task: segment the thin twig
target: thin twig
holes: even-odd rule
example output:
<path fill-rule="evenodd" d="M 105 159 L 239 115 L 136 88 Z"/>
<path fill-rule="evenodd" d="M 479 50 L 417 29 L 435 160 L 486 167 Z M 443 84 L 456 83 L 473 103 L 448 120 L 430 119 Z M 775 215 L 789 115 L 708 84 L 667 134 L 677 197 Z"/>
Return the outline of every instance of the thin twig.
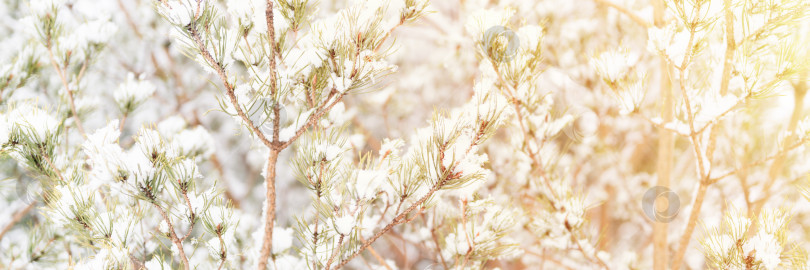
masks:
<path fill-rule="evenodd" d="M 78 129 L 84 138 L 88 138 L 85 132 L 82 124 L 77 112 L 72 91 L 70 90 L 68 82 L 66 77 L 65 72 L 57 63 L 52 51 L 52 46 L 47 46 L 50 60 L 53 67 L 56 69 L 59 76 L 65 89 L 66 93 L 68 97 L 70 109 L 75 122 Z"/>
<path fill-rule="evenodd" d="M 430 231 L 431 231 L 431 237 L 434 243 L 436 252 L 444 269 L 449 269 L 445 259 L 441 251 L 441 246 L 440 248 L 438 237 L 436 233 L 436 226 L 433 226 Z M 425 226 L 427 226 L 428 225 L 427 220 L 423 218 Z"/>
<path fill-rule="evenodd" d="M 266 138 L 259 128 L 255 126 L 239 105 L 235 93 L 234 86 L 228 82 L 228 77 L 223 66 L 215 60 L 208 51 L 203 42 L 199 33 L 194 26 L 190 26 L 188 30 L 195 42 L 203 57 L 214 69 L 220 78 L 226 89 L 225 93 L 234 107 L 238 115 L 248 127 L 261 141 L 266 146 L 272 148 L 272 142 Z"/>
<path fill-rule="evenodd" d="M 803 145 L 807 141 L 800 141 L 784 148 L 780 151 L 764 158 L 747 164 L 743 166 L 733 170 L 724 173 L 716 177 L 712 177 L 709 181 L 710 185 L 711 184 L 715 183 L 729 176 L 737 174 L 745 170 L 758 166 L 765 164 L 767 162 L 785 154 L 790 151 L 795 149 Z"/>
<path fill-rule="evenodd" d="M 165 211 L 159 205 L 154 202 L 151 202 L 157 209 L 164 219 L 167 224 L 170 240 L 174 243 L 178 250 L 178 256 L 180 256 L 181 261 L 183 264 L 183 270 L 189 270 L 189 262 L 187 257 L 186 257 L 182 242 L 180 240 L 175 233 L 173 225 Z"/>
<path fill-rule="evenodd" d="M 241 202 L 233 193 L 229 184 L 228 186 L 228 181 L 225 180 L 226 175 L 222 164 L 218 157 L 217 152 L 210 154 L 209 160 L 219 175 L 219 177 L 226 186 L 224 194 L 228 200 L 230 200 L 234 207 L 235 208 L 241 208 Z M 196 112 L 193 113 L 196 115 Z"/>
<path fill-rule="evenodd" d="M 0 240 L 3 240 L 2 239 L 7 232 L 11 230 L 15 224 L 19 222 L 24 217 L 33 209 L 37 202 L 35 201 L 31 203 L 28 206 L 14 214 L 10 219 L 9 223 L 0 231 Z"/>
<path fill-rule="evenodd" d="M 378 261 L 378 263 L 388 270 L 393 270 L 388 264 L 379 254 L 372 246 L 368 246 L 368 250 L 371 255 Z M 361 237 L 359 238 L 362 243 L 363 243 L 367 242 Z"/>
<path fill-rule="evenodd" d="M 337 247 L 334 249 L 325 266 L 325 270 L 329 270 L 331 265 L 335 258 L 340 253 L 340 249 L 342 248 L 345 235 L 341 234 L 339 238 Z"/>
<path fill-rule="evenodd" d="M 193 211 L 193 210 L 189 197 L 188 197 L 186 192 L 181 193 L 183 194 L 184 199 L 186 202 L 189 209 L 190 215 L 189 217 L 190 221 L 190 226 L 187 233 L 183 237 L 179 239 L 181 242 L 188 238 L 192 232 L 195 224 L 196 222 L 196 215 Z"/>
<path fill-rule="evenodd" d="M 438 182 L 429 190 L 427 194 L 414 203 L 400 214 L 393 219 L 392 221 L 366 241 L 353 253 L 339 263 L 335 268 L 336 269 L 342 268 L 344 266 L 350 261 L 357 256 L 364 250 L 383 235 L 389 231 L 395 226 L 402 223 L 406 220 L 408 214 L 409 214 L 415 210 L 421 205 L 445 184 L 449 178 L 445 178 L 444 180 Z"/>
<path fill-rule="evenodd" d="M 44 149 L 39 149 L 43 152 L 41 154 L 43 158 L 43 159 L 47 164 L 48 166 L 52 168 L 62 182 L 65 182 L 65 179 L 60 170 L 55 166 L 50 157 L 47 153 L 45 153 Z"/>
<path fill-rule="evenodd" d="M 706 168 L 705 155 L 700 148 L 700 138 L 696 133 L 693 114 L 687 91 L 685 76 L 686 70 L 694 52 L 692 49 L 696 31 L 694 27 L 689 28 L 690 36 L 684 54 L 684 58 L 679 68 L 679 82 L 687 113 L 691 135 L 691 140 L 698 165 L 698 176 L 700 180 L 697 194 L 692 205 L 692 210 L 687 221 L 685 230 L 679 241 L 679 247 L 673 258 L 672 269 L 680 269 L 681 264 L 692 235 L 696 225 L 709 184 L 709 168 Z M 693 6 L 693 12 L 697 12 L 700 5 Z M 690 25 L 696 25 L 697 18 L 694 18 Z"/>
<path fill-rule="evenodd" d="M 651 24 L 642 18 L 626 8 L 622 6 L 612 2 L 608 0 L 593 0 L 597 3 L 605 5 L 615 9 L 621 13 L 626 15 L 632 20 L 641 26 L 645 28 L 650 28 Z"/>
<path fill-rule="evenodd" d="M 284 149 L 290 145 L 306 131 L 309 127 L 313 126 L 328 112 L 338 103 L 342 100 L 342 99 L 348 92 L 344 92 L 339 94 L 335 94 L 337 91 L 333 88 L 329 98 L 317 109 L 315 114 L 311 114 L 308 119 L 305 125 L 299 128 L 291 138 L 285 142 L 281 142 L 279 148 Z M 336 95 L 338 96 L 332 103 L 329 103 L 330 97 Z"/>
<path fill-rule="evenodd" d="M 219 230 L 218 233 L 218 237 L 220 244 L 220 252 L 221 262 L 218 268 L 218 269 L 222 269 L 226 261 L 227 257 L 227 253 L 226 253 L 224 241 L 222 237 L 222 234 Z"/>
<path fill-rule="evenodd" d="M 136 24 L 124 5 L 124 4 L 123 0 L 118 0 L 118 5 L 124 14 L 127 22 L 129 24 L 133 31 L 139 39 L 143 39 L 143 36 L 140 32 Z"/>

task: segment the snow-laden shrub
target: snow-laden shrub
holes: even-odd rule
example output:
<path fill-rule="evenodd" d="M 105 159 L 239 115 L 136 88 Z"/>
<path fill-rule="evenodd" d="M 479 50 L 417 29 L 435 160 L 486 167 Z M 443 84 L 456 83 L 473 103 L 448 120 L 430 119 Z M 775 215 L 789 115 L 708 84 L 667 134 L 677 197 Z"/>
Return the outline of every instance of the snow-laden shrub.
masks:
<path fill-rule="evenodd" d="M 19 269 L 304 269 L 435 269 L 546 268 L 559 269 L 774 269 L 807 267 L 808 181 L 806 146 L 810 124 L 805 110 L 810 5 L 802 0 L 488 1 L 366 0 L 342 1 L 280 0 L 163 0 L 157 1 L 13 0 L 0 3 L 0 173 L 0 268 Z M 647 199 L 649 191 L 665 190 L 668 195 Z"/>

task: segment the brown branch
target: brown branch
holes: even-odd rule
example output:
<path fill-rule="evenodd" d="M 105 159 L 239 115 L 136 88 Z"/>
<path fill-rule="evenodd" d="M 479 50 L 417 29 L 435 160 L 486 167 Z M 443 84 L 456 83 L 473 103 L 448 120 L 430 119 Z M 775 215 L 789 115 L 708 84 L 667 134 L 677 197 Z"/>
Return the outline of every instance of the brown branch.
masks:
<path fill-rule="evenodd" d="M 679 246 L 672 263 L 672 269 L 680 269 L 684 256 L 697 222 L 707 190 L 710 184 L 709 179 L 710 172 L 708 172 L 709 168 L 705 168 L 705 158 L 710 158 L 700 151 L 700 137 L 697 135 L 694 123 L 694 117 L 687 92 L 685 76 L 687 66 L 692 59 L 693 50 L 692 50 L 696 29 L 693 27 L 689 29 L 690 35 L 684 55 L 684 58 L 679 68 L 679 82 L 682 94 L 687 111 L 693 148 L 698 164 L 698 172 L 700 181 L 697 193 L 692 206 L 693 207 L 688 219 L 685 230 L 679 241 Z M 697 12 L 700 5 L 693 6 L 693 12 Z M 690 25 L 696 25 L 697 18 L 694 18 Z M 713 147 L 713 145 L 709 145 L 709 153 Z"/>
<path fill-rule="evenodd" d="M 788 152 L 797 148 L 803 145 L 806 141 L 802 140 L 784 148 L 780 151 L 764 158 L 747 164 L 741 167 L 727 172 L 720 175 L 716 177 L 712 177 L 709 181 L 710 185 L 711 184 L 715 183 L 729 176 L 737 174 L 752 167 L 759 166 L 764 164 L 769 161 L 777 158 L 778 157 L 782 156 Z"/>
<path fill-rule="evenodd" d="M 212 57 L 201 38 L 199 33 L 193 25 L 187 28 L 199 49 L 202 56 L 216 72 L 220 78 L 226 89 L 225 93 L 234 107 L 238 115 L 254 134 L 262 141 L 264 145 L 270 148 L 274 147 L 272 142 L 268 140 L 258 127 L 255 126 L 239 105 L 235 95 L 234 86 L 228 82 L 228 78 L 223 66 Z"/>
<path fill-rule="evenodd" d="M 128 113 L 124 113 L 122 116 L 121 121 L 120 119 L 118 130 L 119 128 L 119 133 L 123 133 L 123 129 L 128 116 Z"/>
<path fill-rule="evenodd" d="M 690 214 L 687 224 L 686 230 L 682 236 L 679 243 L 679 247 L 675 255 L 672 269 L 680 269 L 680 264 L 682 263 L 685 252 L 688 245 L 691 239 L 691 235 L 695 227 L 702 205 L 708 186 L 705 181 L 700 183 L 698 190 L 693 203 L 693 208 Z"/>
<path fill-rule="evenodd" d="M 377 46 L 374 47 L 373 51 L 376 52 L 380 49 L 387 39 L 395 29 L 403 25 L 405 22 L 404 20 L 400 20 L 400 22 L 396 25 L 394 26 L 388 31 L 386 33 L 380 41 Z"/>
<path fill-rule="evenodd" d="M 341 234 L 339 238 L 337 247 L 334 249 L 330 257 L 327 261 L 326 266 L 325 264 L 325 269 L 328 270 L 330 269 L 330 266 L 334 260 L 340 252 L 341 247 L 342 247 L 345 235 Z"/>
<path fill-rule="evenodd" d="M 604 269 L 609 269 L 609 268 L 605 262 L 600 258 L 598 256 L 596 253 L 597 251 L 595 250 L 593 255 L 588 254 L 584 249 L 577 239 L 574 235 L 574 233 L 570 227 L 566 226 L 567 231 L 568 231 L 571 236 L 571 241 L 575 243 L 577 248 L 583 255 L 588 260 L 594 262 L 598 264 Z M 591 260 L 591 255 L 595 259 Z"/>
<path fill-rule="evenodd" d="M 189 270 L 189 262 L 187 257 L 186 257 L 182 242 L 180 240 L 177 236 L 174 230 L 173 225 L 165 211 L 157 204 L 155 202 L 151 202 L 157 209 L 167 224 L 169 233 L 169 236 L 171 240 L 175 245 L 178 249 L 180 258 L 183 265 L 183 270 Z"/>
<path fill-rule="evenodd" d="M 66 77 L 65 72 L 57 63 L 52 51 L 52 46 L 47 46 L 50 60 L 53 67 L 56 69 L 59 76 L 65 89 L 69 102 L 70 110 L 75 122 L 78 129 L 84 138 L 88 138 L 77 112 L 72 91 L 70 90 L 68 82 Z M 84 65 L 82 69 L 84 69 Z"/>
<path fill-rule="evenodd" d="M 138 29 L 138 28 L 135 22 L 132 17 L 129 13 L 124 5 L 124 4 L 123 0 L 118 0 L 118 5 L 124 14 L 127 22 L 134 32 L 138 38 L 142 39 L 144 37 L 143 36 Z"/>
<path fill-rule="evenodd" d="M 274 222 L 276 213 L 275 210 L 276 206 L 275 177 L 276 172 L 275 169 L 280 149 L 270 148 L 267 163 L 265 183 L 266 185 L 266 191 L 264 231 L 263 243 L 258 264 L 258 269 L 263 270 L 267 268 L 267 261 L 271 258 L 273 230 Z"/>
<path fill-rule="evenodd" d="M 679 82 L 683 98 L 687 112 L 693 149 L 698 165 L 698 176 L 701 180 L 699 184 L 698 192 L 693 203 L 693 207 L 691 212 L 684 232 L 679 241 L 679 247 L 674 256 L 672 265 L 672 269 L 680 269 L 681 264 L 687 247 L 689 243 L 698 218 L 707 187 L 707 182 L 703 178 L 709 174 L 705 172 L 703 157 L 704 158 L 703 154 L 700 149 L 700 138 L 695 134 L 694 117 L 687 92 L 685 76 L 686 68 L 691 59 L 692 50 L 696 30 L 693 27 L 689 29 L 690 35 L 682 63 L 677 67 L 679 70 Z M 698 9 L 699 5 L 695 5 L 694 10 Z"/>
<path fill-rule="evenodd" d="M 434 226 L 431 229 L 431 237 L 435 245 L 435 252 L 437 253 L 441 263 L 444 268 L 445 269 L 449 269 L 445 259 L 441 252 L 441 248 L 439 242 L 438 237 L 436 233 L 437 228 L 438 227 Z M 426 227 L 427 225 L 427 220 L 423 218 L 423 220 Z"/>
<path fill-rule="evenodd" d="M 715 124 L 732 111 L 734 111 L 739 104 L 744 104 L 748 99 L 753 97 L 753 92 L 749 92 L 746 96 L 738 100 L 736 104 L 730 107 L 726 110 L 720 114 L 716 116 L 710 121 L 701 127 L 692 132 L 689 136 L 695 135 L 699 135 L 709 127 L 712 126 L 716 126 Z M 721 85 L 721 91 L 728 88 L 727 84 L 724 89 Z"/>
<path fill-rule="evenodd" d="M 389 270 L 393 270 L 384 259 L 378 253 L 372 246 L 368 246 L 368 248 L 367 248 L 369 252 L 375 259 L 381 265 L 386 269 Z M 359 236 L 359 240 L 363 243 L 367 241 L 362 238 L 362 236 Z M 362 256 L 361 258 L 366 264 L 367 266 L 368 264 Z M 373 268 L 369 264 L 369 269 Z"/>
<path fill-rule="evenodd" d="M 641 26 L 645 28 L 650 28 L 651 24 L 642 18 L 626 8 L 622 6 L 612 2 L 608 0 L 594 0 L 596 3 L 608 6 L 615 9 L 621 13 L 626 15 L 632 20 Z"/>
<path fill-rule="evenodd" d="M 534 134 L 532 130 L 527 128 L 523 121 L 524 118 L 521 111 L 521 101 L 516 96 L 517 86 L 512 86 L 505 80 L 500 72 L 496 72 L 498 79 L 503 85 L 504 95 L 514 107 L 518 123 L 524 138 L 523 142 L 521 146 L 522 150 L 528 153 L 533 163 L 536 167 L 531 171 L 532 174 L 539 173 L 541 178 L 547 181 L 542 181 L 551 194 L 550 195 L 555 198 L 557 197 L 553 188 L 551 187 L 548 175 L 547 175 L 541 158 L 538 153 L 542 145 L 538 145 L 536 153 L 530 149 L 525 138 L 530 137 L 534 137 Z M 489 61 L 495 71 L 499 71 L 499 67 L 491 58 Z"/>
<path fill-rule="evenodd" d="M 268 55 L 269 75 L 271 96 L 273 96 L 274 100 L 278 99 L 275 96 L 277 92 L 276 77 L 276 54 L 278 51 L 277 45 L 275 41 L 274 20 L 273 7 L 273 0 L 267 0 L 265 14 L 267 26 L 267 30 L 268 42 L 270 47 L 270 51 Z M 278 106 L 278 101 L 273 104 L 273 112 L 274 116 L 273 121 L 273 142 L 279 142 L 279 124 L 280 106 Z"/>
<path fill-rule="evenodd" d="M 10 219 L 9 223 L 0 231 L 0 240 L 3 240 L 2 239 L 7 232 L 11 230 L 15 224 L 19 222 L 24 217 L 33 209 L 36 204 L 36 201 L 32 202 L 28 206 L 14 214 Z"/>
<path fill-rule="evenodd" d="M 310 127 L 314 125 L 334 106 L 341 101 L 347 92 L 344 92 L 338 95 L 337 97 L 331 104 L 327 105 L 330 98 L 336 94 L 336 90 L 332 88 L 332 92 L 329 97 L 316 111 L 316 113 L 310 115 L 305 125 L 298 129 L 294 135 L 286 142 L 281 142 L 279 148 L 284 149 L 290 145 L 306 131 Z"/>
<path fill-rule="evenodd" d="M 733 36 L 733 13 L 730 0 L 724 0 L 725 10 L 724 14 L 726 27 L 725 29 L 727 41 L 726 53 L 724 58 L 724 62 L 719 93 L 722 97 L 728 93 L 729 82 L 731 77 L 732 65 L 735 47 Z M 679 252 L 676 256 L 677 262 L 681 262 L 698 218 L 707 189 L 712 183 L 709 178 L 711 173 L 711 168 L 705 169 L 701 169 L 701 180 L 697 195 L 687 225 L 687 229 L 681 240 Z M 705 161 L 711 164 L 716 142 L 716 136 L 719 131 L 719 126 L 717 123 L 724 116 L 735 108 L 741 103 L 745 101 L 752 96 L 752 92 L 750 92 L 736 104 L 717 116 L 698 131 L 691 127 L 693 145 L 697 146 L 699 138 L 698 135 L 709 126 L 711 126 L 711 130 L 709 134 L 708 143 L 703 160 L 698 159 L 701 164 Z M 676 265 L 673 269 L 678 269 Z"/>
<path fill-rule="evenodd" d="M 41 154 L 43 158 L 43 159 L 47 164 L 48 166 L 52 168 L 62 182 L 65 182 L 65 179 L 60 170 L 54 165 L 49 156 L 45 151 L 44 149 L 39 149 L 43 152 Z"/>
<path fill-rule="evenodd" d="M 266 19 L 268 40 L 271 50 L 269 54 L 270 91 L 274 99 L 273 110 L 273 141 L 267 145 L 270 151 L 268 156 L 265 183 L 266 187 L 265 216 L 265 229 L 262 247 L 258 264 L 258 270 L 264 270 L 267 266 L 267 261 L 271 258 L 273 230 L 276 211 L 275 170 L 279 153 L 284 147 L 279 143 L 280 115 L 280 107 L 276 96 L 276 81 L 275 77 L 276 67 L 276 63 L 275 59 L 278 48 L 276 47 L 275 38 L 273 16 L 273 1 L 267 0 L 265 14 Z"/>
<path fill-rule="evenodd" d="M 277 138 L 278 134 L 278 105 L 273 109 L 276 116 L 274 120 L 274 141 L 270 141 L 266 137 L 252 122 L 239 105 L 234 92 L 234 87 L 228 82 L 228 78 L 222 65 L 214 60 L 206 48 L 198 32 L 194 26 L 190 26 L 188 30 L 198 47 L 203 58 L 215 69 L 226 89 L 226 95 L 228 96 L 238 115 L 253 132 L 270 150 L 265 180 L 266 185 L 265 220 L 265 231 L 258 265 L 258 269 L 267 269 L 267 260 L 271 257 L 272 245 L 272 234 L 275 216 L 275 168 L 279 152 L 283 149 L 278 142 Z M 271 16 L 267 19 L 270 27 L 267 31 L 272 31 L 272 1 L 268 1 L 267 13 Z M 275 90 L 275 85 L 270 87 Z"/>
<path fill-rule="evenodd" d="M 196 215 L 193 211 L 191 203 L 189 197 L 188 197 L 186 192 L 182 192 L 185 202 L 186 202 L 189 209 L 190 215 L 189 220 L 190 218 L 190 226 L 187 233 L 183 237 L 179 239 L 181 242 L 188 238 L 192 232 L 195 224 L 196 219 Z"/>
<path fill-rule="evenodd" d="M 726 50 L 722 74 L 720 90 L 720 95 L 726 95 L 728 91 L 732 70 L 733 59 L 736 48 L 733 26 L 734 17 L 731 0 L 724 0 L 725 11 L 724 13 L 726 41 Z"/>
<path fill-rule="evenodd" d="M 252 122 L 239 105 L 234 92 L 234 86 L 230 84 L 224 68 L 221 63 L 217 62 L 207 49 L 197 29 L 192 23 L 187 29 L 203 57 L 219 76 L 226 89 L 226 93 L 238 115 L 250 129 L 270 150 L 265 181 L 266 183 L 265 232 L 258 267 L 260 269 L 267 269 L 267 260 L 271 258 L 272 244 L 272 232 L 275 215 L 275 168 L 279 152 L 289 146 L 309 128 L 314 125 L 334 106 L 338 103 L 347 92 L 337 93 L 333 88 L 326 100 L 309 116 L 305 125 L 299 128 L 289 140 L 281 143 L 279 134 L 280 128 L 280 106 L 276 103 L 273 108 L 274 115 L 272 140 L 268 139 Z M 267 37 L 271 50 L 269 54 L 270 84 L 270 91 L 274 98 L 277 92 L 275 80 L 276 56 L 279 50 L 275 43 L 275 36 L 273 24 L 273 1 L 267 0 L 265 15 L 267 23 Z M 337 96 L 334 101 L 329 102 L 333 96 Z"/>
<path fill-rule="evenodd" d="M 346 265 L 350 261 L 357 256 L 383 235 L 389 231 L 395 226 L 402 223 L 407 220 L 407 215 L 415 210 L 429 198 L 445 184 L 449 178 L 449 177 L 439 181 L 429 190 L 427 194 L 414 203 L 400 214 L 393 219 L 392 221 L 366 241 L 353 253 L 339 263 L 334 269 L 339 269 Z"/>
<path fill-rule="evenodd" d="M 226 188 L 224 194 L 228 200 L 230 200 L 235 208 L 240 208 L 242 202 L 235 196 L 231 190 L 230 185 L 227 184 L 229 182 L 225 180 L 225 172 L 223 166 L 218 157 L 217 153 L 212 153 L 209 159 L 214 168 L 218 171 L 220 178 L 224 184 L 226 183 Z M 195 114 L 196 116 L 196 111 Z"/>
<path fill-rule="evenodd" d="M 218 269 L 222 269 L 226 261 L 227 256 L 224 243 L 221 232 L 219 230 L 218 233 L 218 237 L 220 244 L 220 252 L 221 262 L 218 268 Z"/>

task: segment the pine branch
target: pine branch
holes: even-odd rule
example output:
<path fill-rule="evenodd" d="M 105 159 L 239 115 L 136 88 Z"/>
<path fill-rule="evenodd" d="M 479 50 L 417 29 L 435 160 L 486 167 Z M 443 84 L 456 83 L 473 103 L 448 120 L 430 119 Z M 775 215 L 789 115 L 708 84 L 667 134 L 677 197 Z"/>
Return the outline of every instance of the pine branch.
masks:
<path fill-rule="evenodd" d="M 698 176 L 700 180 L 698 190 L 694 200 L 689 218 L 686 224 L 686 228 L 679 242 L 679 247 L 673 258 L 672 269 L 679 269 L 689 243 L 697 221 L 708 186 L 708 174 L 705 167 L 704 154 L 700 148 L 700 139 L 695 132 L 694 116 L 692 110 L 686 86 L 685 74 L 687 66 L 691 60 L 694 39 L 696 31 L 694 27 L 689 27 L 690 36 L 684 53 L 684 57 L 683 61 L 678 68 L 679 70 L 679 81 L 683 100 L 685 104 L 689 127 L 692 135 L 690 136 L 693 149 L 698 165 Z M 697 12 L 699 5 L 695 5 L 692 12 Z M 691 25 L 697 25 L 694 20 Z"/>
<path fill-rule="evenodd" d="M 57 63 L 52 50 L 52 46 L 50 46 L 50 42 L 48 42 L 47 50 L 48 52 L 50 61 L 52 65 L 56 70 L 59 76 L 67 94 L 71 113 L 78 129 L 84 138 L 87 138 L 87 135 L 80 119 L 77 112 L 76 107 L 74 100 L 73 93 L 69 87 L 68 81 L 66 77 L 65 70 L 60 67 Z M 82 70 L 86 67 L 86 60 L 83 65 Z"/>
<path fill-rule="evenodd" d="M 354 252 L 345 259 L 342 260 L 334 269 L 339 269 L 346 265 L 350 261 L 357 256 L 383 235 L 390 231 L 397 225 L 401 224 L 407 220 L 407 215 L 414 211 L 437 191 L 438 191 L 448 178 L 445 178 L 445 180 L 437 182 L 428 192 L 425 196 L 422 197 L 396 217 L 382 229 L 376 233 L 366 241 Z"/>
<path fill-rule="evenodd" d="M 197 46 L 201 54 L 211 67 L 215 70 L 226 89 L 225 93 L 236 110 L 238 115 L 248 127 L 260 140 L 264 145 L 270 148 L 274 147 L 272 142 L 266 138 L 259 128 L 252 124 L 252 122 L 242 109 L 237 100 L 234 87 L 230 82 L 222 64 L 214 60 L 205 45 L 197 29 L 192 25 L 187 29 Z"/>
<path fill-rule="evenodd" d="M 174 230 L 173 224 L 169 218 L 167 214 L 160 205 L 153 201 L 152 200 L 151 204 L 155 206 L 167 224 L 170 239 L 175 246 L 178 250 L 179 256 L 183 265 L 183 270 L 189 270 L 189 262 L 187 257 L 186 257 L 182 241 L 179 239 Z"/>

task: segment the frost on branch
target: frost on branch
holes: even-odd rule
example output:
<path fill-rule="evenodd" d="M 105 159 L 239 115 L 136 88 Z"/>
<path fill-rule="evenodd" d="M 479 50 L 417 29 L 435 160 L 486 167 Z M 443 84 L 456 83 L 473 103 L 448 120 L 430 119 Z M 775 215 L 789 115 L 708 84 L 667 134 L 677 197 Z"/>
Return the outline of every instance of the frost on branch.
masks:
<path fill-rule="evenodd" d="M 712 267 L 727 269 L 731 268 L 742 269 L 762 269 L 801 268 L 806 267 L 807 252 L 798 245 L 790 241 L 787 233 L 790 216 L 781 209 L 767 209 L 754 219 L 750 219 L 738 210 L 731 210 L 727 212 L 721 224 L 714 228 L 709 228 L 706 235 L 701 242 L 708 261 Z"/>
<path fill-rule="evenodd" d="M 759 1 L 722 0 L 642 1 L 583 0 L 499 1 L 352 0 L 348 1 L 274 0 L 183 0 L 137 1 L 35 0 L 0 2 L 0 156 L 0 268 L 19 269 L 427 269 L 702 269 L 776 269 L 805 267 L 807 210 L 797 199 L 810 194 L 806 145 L 810 129 L 806 109 L 808 2 L 799 0 Z M 667 224 L 645 215 L 642 197 L 655 186 L 663 186 L 680 198 L 680 212 Z"/>

